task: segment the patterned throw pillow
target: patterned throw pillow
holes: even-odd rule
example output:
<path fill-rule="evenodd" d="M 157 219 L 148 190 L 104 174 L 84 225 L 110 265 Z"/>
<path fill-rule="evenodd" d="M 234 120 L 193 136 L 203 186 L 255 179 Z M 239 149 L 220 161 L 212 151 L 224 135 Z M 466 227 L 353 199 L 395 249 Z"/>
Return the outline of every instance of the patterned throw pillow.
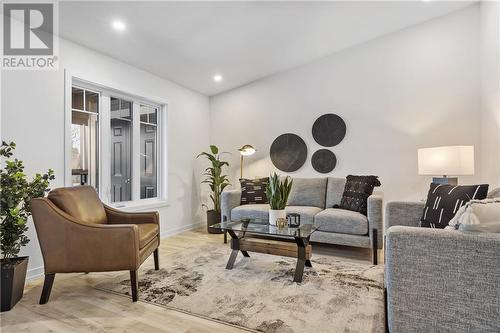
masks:
<path fill-rule="evenodd" d="M 420 223 L 420 227 L 439 228 L 445 228 L 461 207 L 469 201 L 474 199 L 481 200 L 487 198 L 488 184 L 476 185 L 455 185 L 431 183 L 426 202 Z"/>
<path fill-rule="evenodd" d="M 373 192 L 374 187 L 382 185 L 378 179 L 378 176 L 359 176 L 349 175 L 345 178 L 347 179 L 342 198 L 340 203 L 339 208 L 358 212 L 366 216 L 367 214 L 367 199 Z"/>
<path fill-rule="evenodd" d="M 261 178 L 259 179 L 240 179 L 241 190 L 242 192 L 240 204 L 242 205 L 247 204 L 264 204 L 268 203 L 268 202 L 265 190 L 269 180 L 268 178 Z"/>

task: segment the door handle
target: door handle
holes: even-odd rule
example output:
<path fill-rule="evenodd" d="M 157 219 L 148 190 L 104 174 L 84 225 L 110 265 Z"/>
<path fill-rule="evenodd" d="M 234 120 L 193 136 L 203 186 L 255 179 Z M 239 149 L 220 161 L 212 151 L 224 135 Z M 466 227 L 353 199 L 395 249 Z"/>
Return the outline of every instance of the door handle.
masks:
<path fill-rule="evenodd" d="M 129 184 L 131 180 L 129 179 L 131 178 L 127 178 L 125 181 L 126 184 Z"/>

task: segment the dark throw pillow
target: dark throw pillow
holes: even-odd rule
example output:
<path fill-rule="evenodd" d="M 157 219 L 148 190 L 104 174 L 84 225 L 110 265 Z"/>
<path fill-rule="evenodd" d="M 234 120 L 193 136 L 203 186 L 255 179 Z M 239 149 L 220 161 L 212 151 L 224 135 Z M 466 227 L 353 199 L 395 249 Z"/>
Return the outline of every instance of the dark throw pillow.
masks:
<path fill-rule="evenodd" d="M 347 179 L 342 198 L 339 206 L 333 206 L 339 208 L 358 212 L 366 216 L 367 214 L 367 199 L 373 192 L 374 187 L 382 185 L 378 179 L 378 176 L 361 176 L 349 175 L 345 178 Z"/>
<path fill-rule="evenodd" d="M 445 228 L 449 223 L 461 206 L 465 205 L 469 201 L 473 199 L 481 200 L 487 198 L 488 184 L 476 185 L 454 185 L 431 183 L 426 202 L 420 223 L 420 227 L 437 228 Z"/>
<path fill-rule="evenodd" d="M 240 204 L 242 205 L 247 204 L 264 204 L 268 203 L 266 192 L 266 187 L 269 181 L 269 178 L 261 178 L 259 179 L 240 179 L 241 190 L 242 192 Z"/>

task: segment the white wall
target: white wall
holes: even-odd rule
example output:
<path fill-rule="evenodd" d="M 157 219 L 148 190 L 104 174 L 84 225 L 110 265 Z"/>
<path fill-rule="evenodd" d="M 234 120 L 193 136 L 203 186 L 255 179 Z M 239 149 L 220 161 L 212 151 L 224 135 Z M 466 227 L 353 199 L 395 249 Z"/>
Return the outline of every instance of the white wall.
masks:
<path fill-rule="evenodd" d="M 169 101 L 168 124 L 168 206 L 160 208 L 161 232 L 163 236 L 191 228 L 202 221 L 199 179 L 200 167 L 195 158 L 197 153 L 208 146 L 209 101 L 207 97 L 93 51 L 61 39 L 60 44 L 60 67 L 58 71 L 2 71 L 1 129 L 2 139 L 15 141 L 17 145 L 16 156 L 25 162 L 27 173 L 31 175 L 51 168 L 55 170 L 56 180 L 51 184 L 52 188 L 64 186 L 64 68 L 68 69 L 74 74 L 88 80 L 142 96 L 152 96 Z M 30 220 L 29 237 L 31 241 L 21 254 L 30 256 L 28 276 L 33 276 L 43 272 L 43 263 L 33 225 Z"/>
<path fill-rule="evenodd" d="M 232 181 L 237 184 L 239 158 L 236 149 L 246 143 L 253 144 L 259 152 L 249 158 L 245 170 L 245 177 L 265 176 L 275 170 L 268 156 L 271 143 L 280 134 L 290 132 L 300 135 L 306 142 L 309 150 L 307 163 L 292 176 L 320 176 L 311 166 L 310 157 L 320 146 L 312 139 L 311 129 L 316 117 L 326 113 L 338 113 L 347 123 L 347 134 L 344 140 L 331 150 L 336 154 L 338 162 L 331 175 L 343 177 L 349 174 L 374 174 L 380 176 L 386 200 L 420 199 L 425 197 L 431 177 L 417 175 L 417 148 L 442 145 L 471 144 L 477 147 L 480 143 L 479 98 L 479 54 L 478 50 L 479 16 L 478 4 L 465 9 L 340 52 L 309 64 L 253 83 L 210 98 L 211 126 L 211 140 L 233 154 L 230 159 L 234 167 Z M 459 177 L 462 183 L 474 182 L 479 177 Z"/>
<path fill-rule="evenodd" d="M 483 155 L 482 153 L 481 166 L 482 176 L 485 182 L 489 182 L 493 186 L 500 187 L 500 2 L 487 1 L 483 1 L 480 6 L 480 34 L 481 66 L 481 140 Z"/>

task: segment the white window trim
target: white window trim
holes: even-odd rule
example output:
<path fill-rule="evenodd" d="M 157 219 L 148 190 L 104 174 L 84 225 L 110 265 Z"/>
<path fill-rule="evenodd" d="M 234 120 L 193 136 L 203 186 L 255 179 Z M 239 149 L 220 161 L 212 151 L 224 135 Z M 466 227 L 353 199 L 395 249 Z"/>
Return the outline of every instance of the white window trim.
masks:
<path fill-rule="evenodd" d="M 100 197 L 103 202 L 114 207 L 131 211 L 164 207 L 168 205 L 168 120 L 169 102 L 165 99 L 147 96 L 125 90 L 121 90 L 117 87 L 112 88 L 108 85 L 91 81 L 81 76 L 76 76 L 69 70 L 65 68 L 64 105 L 65 110 L 64 153 L 64 186 L 72 186 L 71 165 L 71 133 L 72 111 L 71 99 L 73 85 L 100 93 L 99 104 L 99 175 Z M 109 138 L 110 127 L 103 124 L 110 124 L 109 103 L 103 103 L 108 97 L 99 92 L 104 91 L 114 97 L 128 99 L 133 98 L 134 102 L 138 102 L 145 105 L 150 105 L 160 108 L 156 119 L 160 129 L 157 133 L 157 148 L 158 154 L 157 161 L 158 165 L 157 170 L 158 196 L 154 198 L 140 199 L 140 158 L 132 158 L 132 201 L 111 203 L 110 186 L 110 178 L 102 175 L 110 175 L 110 146 L 102 143 L 102 138 Z M 136 151 L 140 151 L 140 140 L 133 140 L 132 149 L 132 157 Z M 134 126 L 133 137 L 139 137 L 139 126 Z M 141 117 L 135 116 L 132 121 L 139 123 Z M 139 114 L 136 109 L 137 103 L 134 103 L 134 115 Z"/>

